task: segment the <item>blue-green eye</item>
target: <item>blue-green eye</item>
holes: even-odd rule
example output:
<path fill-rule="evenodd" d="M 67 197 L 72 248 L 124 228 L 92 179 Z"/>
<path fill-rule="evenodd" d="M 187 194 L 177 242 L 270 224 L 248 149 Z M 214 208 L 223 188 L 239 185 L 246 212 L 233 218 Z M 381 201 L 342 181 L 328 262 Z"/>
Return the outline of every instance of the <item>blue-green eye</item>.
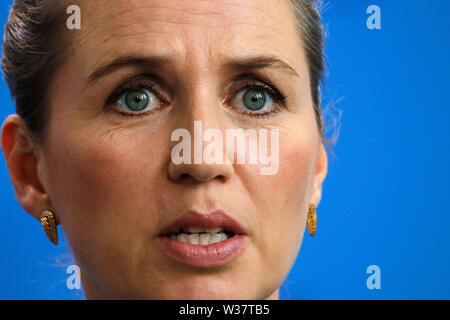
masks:
<path fill-rule="evenodd" d="M 116 103 L 118 107 L 126 111 L 138 112 L 143 111 L 147 111 L 152 109 L 159 108 L 161 104 L 160 100 L 152 93 L 145 89 L 142 88 L 138 89 L 134 89 L 125 91 L 119 98 Z"/>
<path fill-rule="evenodd" d="M 262 109 L 265 105 L 267 100 L 265 92 L 264 91 L 260 90 L 251 89 L 246 91 L 243 96 L 243 101 L 245 106 L 249 109 L 253 111 L 258 111 Z"/>
<path fill-rule="evenodd" d="M 247 110 L 255 112 L 253 113 L 258 113 L 262 111 L 265 111 L 274 105 L 274 102 L 271 96 L 265 89 L 256 87 L 248 87 L 239 91 L 232 100 L 232 104 L 235 108 Z"/>

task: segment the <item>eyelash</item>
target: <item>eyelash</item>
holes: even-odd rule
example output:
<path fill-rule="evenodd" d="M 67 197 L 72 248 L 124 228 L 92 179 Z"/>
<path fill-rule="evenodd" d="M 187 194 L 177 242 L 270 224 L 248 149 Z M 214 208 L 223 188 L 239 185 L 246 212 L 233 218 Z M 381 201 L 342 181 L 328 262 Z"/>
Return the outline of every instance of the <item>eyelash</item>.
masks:
<path fill-rule="evenodd" d="M 260 112 L 240 111 L 239 114 L 253 118 L 266 119 L 275 115 L 280 112 L 285 105 L 286 96 L 282 95 L 276 88 L 262 81 L 257 81 L 244 77 L 235 84 L 231 85 L 233 89 L 231 93 L 227 95 L 227 101 L 231 100 L 234 95 L 245 89 L 257 89 L 266 92 L 272 99 L 275 107 L 271 110 L 267 112 Z M 157 86 L 151 81 L 147 79 L 135 79 L 124 84 L 118 87 L 107 99 L 106 106 L 114 106 L 117 100 L 126 92 L 132 90 L 145 89 L 151 91 L 161 100 L 162 104 L 167 103 L 167 99 L 163 98 Z M 139 117 L 143 120 L 147 116 L 151 115 L 156 110 L 151 110 L 139 113 L 129 113 L 116 110 L 124 117 Z"/>
<path fill-rule="evenodd" d="M 249 76 L 244 76 L 239 78 L 242 79 L 236 84 L 231 85 L 232 88 L 236 86 L 237 88 L 232 90 L 231 94 L 227 95 L 231 98 L 239 92 L 245 89 L 256 89 L 261 90 L 269 94 L 273 101 L 275 106 L 272 110 L 265 112 L 260 112 L 240 111 L 239 113 L 246 116 L 262 119 L 266 119 L 273 116 L 282 111 L 281 107 L 285 107 L 285 101 L 287 97 L 280 93 L 280 91 L 273 86 L 261 81 L 257 81 L 249 78 Z M 231 99 L 228 97 L 227 101 Z"/>
<path fill-rule="evenodd" d="M 144 89 L 151 91 L 160 99 L 163 104 L 166 103 L 166 99 L 162 98 L 162 94 L 159 91 L 158 86 L 151 81 L 147 79 L 136 79 L 128 82 L 118 87 L 118 89 L 114 90 L 112 94 L 107 98 L 106 106 L 114 106 L 116 102 L 125 92 L 133 90 Z M 154 110 L 151 110 L 139 113 L 130 113 L 119 111 L 116 109 L 118 113 L 119 113 L 123 116 L 128 117 L 139 117 L 143 120 L 147 116 L 154 112 Z"/>

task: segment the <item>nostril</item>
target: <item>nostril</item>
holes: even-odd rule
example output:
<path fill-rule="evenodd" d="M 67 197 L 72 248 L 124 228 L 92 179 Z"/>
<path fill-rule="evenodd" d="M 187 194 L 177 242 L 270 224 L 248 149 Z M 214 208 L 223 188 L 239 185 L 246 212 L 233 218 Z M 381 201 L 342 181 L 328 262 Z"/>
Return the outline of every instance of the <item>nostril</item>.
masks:
<path fill-rule="evenodd" d="M 188 173 L 183 173 L 179 175 L 177 180 L 179 183 L 186 184 L 195 184 L 201 182 L 201 181 L 194 176 Z"/>
<path fill-rule="evenodd" d="M 190 178 L 192 176 L 188 175 L 190 174 L 185 173 L 181 174 L 180 179 L 181 180 L 186 180 Z"/>
<path fill-rule="evenodd" d="M 196 183 L 203 183 L 214 180 L 225 182 L 231 177 L 233 173 L 233 169 L 232 165 L 202 164 L 175 164 L 171 162 L 168 168 L 168 175 L 169 179 L 175 182 L 187 184 Z"/>
<path fill-rule="evenodd" d="M 206 182 L 211 180 L 215 178 L 216 179 L 218 179 L 223 182 L 226 182 L 227 180 L 226 176 L 222 175 L 213 176 L 205 175 L 200 175 L 194 176 L 188 173 L 182 173 L 179 177 L 178 181 L 188 182 L 192 181 L 193 182 Z"/>
<path fill-rule="evenodd" d="M 221 175 L 217 177 L 219 179 L 223 182 L 225 182 L 229 179 L 224 175 Z"/>

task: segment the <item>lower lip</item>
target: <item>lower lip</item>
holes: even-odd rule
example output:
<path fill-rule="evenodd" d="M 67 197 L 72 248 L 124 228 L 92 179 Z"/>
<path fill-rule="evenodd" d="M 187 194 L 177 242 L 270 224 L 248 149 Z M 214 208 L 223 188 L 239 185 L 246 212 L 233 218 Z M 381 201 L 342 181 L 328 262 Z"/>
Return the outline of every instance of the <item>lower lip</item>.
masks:
<path fill-rule="evenodd" d="M 194 245 L 172 239 L 166 236 L 160 236 L 157 238 L 162 252 L 166 254 L 177 261 L 190 266 L 201 267 L 212 267 L 221 266 L 231 262 L 241 254 L 245 248 L 248 237 L 244 235 L 236 235 L 226 240 L 208 245 Z"/>

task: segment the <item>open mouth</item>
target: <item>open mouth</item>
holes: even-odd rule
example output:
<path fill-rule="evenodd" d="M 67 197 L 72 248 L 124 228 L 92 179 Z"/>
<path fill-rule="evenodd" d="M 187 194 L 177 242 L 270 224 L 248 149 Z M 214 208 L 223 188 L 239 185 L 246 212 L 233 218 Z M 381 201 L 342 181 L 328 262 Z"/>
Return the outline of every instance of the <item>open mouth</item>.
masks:
<path fill-rule="evenodd" d="M 173 240 L 181 242 L 188 243 L 192 245 L 209 245 L 227 240 L 235 236 L 235 233 L 226 229 L 222 227 L 208 228 L 189 226 L 181 228 L 175 232 L 167 234 L 166 236 Z"/>
<path fill-rule="evenodd" d="M 246 231 L 238 222 L 221 210 L 217 210 L 209 213 L 202 213 L 192 210 L 190 210 L 180 215 L 180 218 L 174 221 L 162 229 L 157 238 L 157 242 L 162 253 L 167 256 L 177 261 L 187 265 L 199 267 L 210 267 L 223 265 L 229 263 L 242 254 L 248 242 L 248 237 Z"/>

